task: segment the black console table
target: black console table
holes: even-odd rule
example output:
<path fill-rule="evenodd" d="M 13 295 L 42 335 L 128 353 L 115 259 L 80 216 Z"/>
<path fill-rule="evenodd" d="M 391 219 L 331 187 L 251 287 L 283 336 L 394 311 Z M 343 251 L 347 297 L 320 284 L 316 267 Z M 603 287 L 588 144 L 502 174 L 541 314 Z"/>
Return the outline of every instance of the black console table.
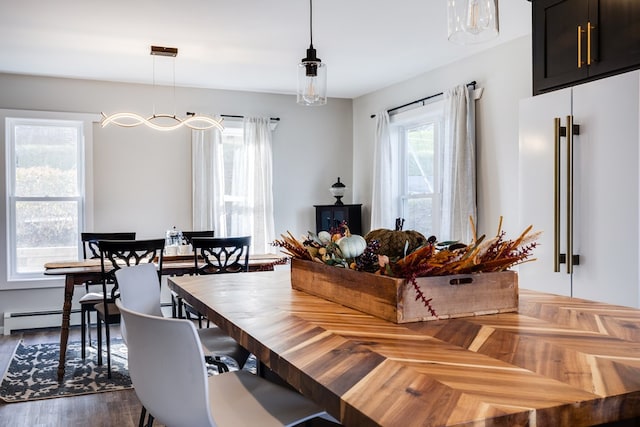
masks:
<path fill-rule="evenodd" d="M 338 226 L 343 221 L 345 220 L 352 234 L 361 234 L 362 230 L 361 219 L 361 204 L 350 204 L 334 205 L 314 205 L 316 212 L 316 233 L 323 230 L 328 231 L 330 228 Z"/>

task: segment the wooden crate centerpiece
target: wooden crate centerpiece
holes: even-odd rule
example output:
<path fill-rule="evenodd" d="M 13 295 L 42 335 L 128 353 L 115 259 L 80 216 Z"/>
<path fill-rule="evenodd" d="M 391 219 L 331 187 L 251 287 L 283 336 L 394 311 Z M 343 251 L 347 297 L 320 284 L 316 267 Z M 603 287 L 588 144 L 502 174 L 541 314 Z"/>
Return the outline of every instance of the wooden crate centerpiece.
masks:
<path fill-rule="evenodd" d="M 508 271 L 428 277 L 420 277 L 416 279 L 418 285 L 427 298 L 432 298 L 431 304 L 437 315 L 433 316 L 421 301 L 416 301 L 416 292 L 411 283 L 403 279 L 331 266 L 318 262 L 293 258 L 291 269 L 291 284 L 293 288 L 395 323 L 404 323 L 473 316 L 518 311 L 518 280 L 516 271 Z"/>

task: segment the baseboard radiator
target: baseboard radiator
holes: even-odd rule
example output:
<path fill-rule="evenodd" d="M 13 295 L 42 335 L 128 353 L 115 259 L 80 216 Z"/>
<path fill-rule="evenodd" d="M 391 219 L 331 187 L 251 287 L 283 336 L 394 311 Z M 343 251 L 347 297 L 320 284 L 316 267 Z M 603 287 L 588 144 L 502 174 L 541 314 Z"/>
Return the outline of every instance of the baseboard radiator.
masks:
<path fill-rule="evenodd" d="M 54 310 L 50 311 L 24 312 L 13 313 L 9 312 L 4 312 L 4 320 L 3 335 L 10 335 L 12 331 L 28 329 L 55 327 L 60 327 L 62 323 L 62 310 Z M 75 309 L 71 311 L 70 325 L 81 325 L 80 309 Z"/>
<path fill-rule="evenodd" d="M 58 327 L 62 326 L 62 310 L 53 310 L 49 311 L 27 312 L 14 313 L 5 312 L 4 317 L 4 328 L 0 328 L 2 335 L 10 335 L 12 331 L 41 328 Z M 70 326 L 81 325 L 80 309 L 74 309 L 71 311 L 70 322 Z M 171 316 L 171 302 L 164 302 L 160 305 L 165 316 Z M 92 316 L 92 323 L 95 327 L 95 312 Z"/>

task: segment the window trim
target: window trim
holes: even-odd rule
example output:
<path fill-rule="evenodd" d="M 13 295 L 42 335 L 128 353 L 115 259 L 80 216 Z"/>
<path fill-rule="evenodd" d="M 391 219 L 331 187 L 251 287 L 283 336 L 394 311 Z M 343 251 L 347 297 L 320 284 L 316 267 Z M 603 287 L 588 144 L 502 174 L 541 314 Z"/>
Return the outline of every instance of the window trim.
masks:
<path fill-rule="evenodd" d="M 0 202 L 0 217 L 5 225 L 0 232 L 6 243 L 0 249 L 0 290 L 41 288 L 58 287 L 64 285 L 64 279 L 58 276 L 45 276 L 44 274 L 22 275 L 11 277 L 10 254 L 11 245 L 15 240 L 15 227 L 11 226 L 15 214 L 12 210 L 14 198 L 10 199 L 13 182 L 8 182 L 15 174 L 13 167 L 7 163 L 13 158 L 13 142 L 8 139 L 11 128 L 7 119 L 33 121 L 67 121 L 80 122 L 81 136 L 82 140 L 79 167 L 79 188 L 85 200 L 77 207 L 84 211 L 84 222 L 78 225 L 81 229 L 93 227 L 93 167 L 93 128 L 101 119 L 100 114 L 55 112 L 41 111 L 0 109 L 0 133 L 4 136 L 5 144 L 5 149 L 0 151 L 0 161 L 4 168 L 4 173 L 0 174 L 0 183 L 5 189 L 5 195 Z M 77 201 L 78 197 L 54 197 L 49 200 L 73 199 Z M 30 197 L 21 197 L 20 199 L 34 199 Z M 38 201 L 44 198 L 37 197 Z"/>
<path fill-rule="evenodd" d="M 394 114 L 390 118 L 390 130 L 391 138 L 395 140 L 395 145 L 398 149 L 398 196 L 396 209 L 400 217 L 404 217 L 405 201 L 421 199 L 432 199 L 432 234 L 438 234 L 440 227 L 440 208 L 442 201 L 442 163 L 441 159 L 444 134 L 444 100 L 437 100 L 421 107 L 415 108 Z M 429 123 L 436 123 L 435 133 L 436 143 L 434 150 L 434 175 L 434 193 L 407 194 L 407 165 L 406 132 L 412 128 L 422 126 Z"/>

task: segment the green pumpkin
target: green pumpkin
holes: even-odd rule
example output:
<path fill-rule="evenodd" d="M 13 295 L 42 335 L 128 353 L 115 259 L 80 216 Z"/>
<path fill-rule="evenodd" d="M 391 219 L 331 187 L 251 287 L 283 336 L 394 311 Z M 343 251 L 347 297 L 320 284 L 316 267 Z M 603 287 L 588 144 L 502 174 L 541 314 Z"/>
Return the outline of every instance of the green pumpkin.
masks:
<path fill-rule="evenodd" d="M 365 237 L 367 244 L 376 239 L 380 244 L 379 255 L 386 255 L 392 259 L 401 258 L 405 256 L 405 246 L 408 244 L 406 255 L 427 244 L 427 240 L 424 235 L 414 230 L 405 230 L 377 229 L 369 232 Z"/>
<path fill-rule="evenodd" d="M 361 255 L 364 251 L 367 245 L 366 241 L 362 236 L 353 234 L 347 233 L 347 235 L 341 238 L 336 242 L 339 247 L 341 252 L 345 259 L 351 259 Z"/>

